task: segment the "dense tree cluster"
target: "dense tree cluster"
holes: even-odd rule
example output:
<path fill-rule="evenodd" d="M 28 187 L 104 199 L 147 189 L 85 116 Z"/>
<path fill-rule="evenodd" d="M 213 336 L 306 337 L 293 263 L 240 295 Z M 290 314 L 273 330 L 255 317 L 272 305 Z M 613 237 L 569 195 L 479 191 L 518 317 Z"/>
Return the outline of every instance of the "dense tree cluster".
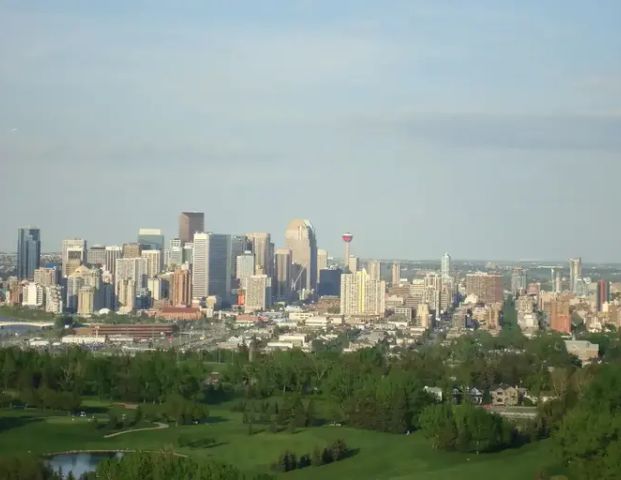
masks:
<path fill-rule="evenodd" d="M 249 477 L 244 475 L 232 466 L 212 461 L 201 460 L 201 461 L 177 455 L 172 452 L 149 453 L 139 452 L 126 455 L 120 460 L 113 459 L 105 460 L 98 464 L 96 471 L 87 476 L 87 480 L 103 479 L 110 480 L 238 480 L 269 480 L 273 478 L 269 475 L 262 474 Z"/>
<path fill-rule="evenodd" d="M 430 439 L 433 447 L 448 450 L 455 450 L 463 452 L 488 452 L 498 450 L 512 445 L 514 439 L 513 432 L 513 427 L 496 414 L 490 413 L 481 408 L 475 407 L 469 404 L 461 405 L 440 404 L 427 407 L 421 414 L 420 421 L 423 433 Z"/>
<path fill-rule="evenodd" d="M 7 480 L 62 480 L 61 476 L 49 467 L 40 459 L 30 456 L 10 456 L 0 455 L 0 479 Z"/>
<path fill-rule="evenodd" d="M 618 365 L 608 365 L 601 367 L 574 407 L 563 419 L 553 437 L 563 464 L 578 478 L 586 480 L 607 480 L 618 479 L 621 471 L 621 371 Z"/>
<path fill-rule="evenodd" d="M 279 458 L 272 466 L 273 470 L 281 472 L 287 472 L 292 470 L 305 468 L 312 465 L 316 467 L 345 459 L 351 455 L 352 451 L 342 439 L 338 439 L 323 449 L 316 447 L 312 454 L 303 454 L 298 458 L 295 453 L 288 450 L 282 453 Z"/>

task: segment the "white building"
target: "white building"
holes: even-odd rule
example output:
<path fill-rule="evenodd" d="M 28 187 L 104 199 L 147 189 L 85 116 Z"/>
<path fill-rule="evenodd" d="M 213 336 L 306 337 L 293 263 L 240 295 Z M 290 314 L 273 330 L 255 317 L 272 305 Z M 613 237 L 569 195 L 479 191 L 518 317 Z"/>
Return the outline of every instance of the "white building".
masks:
<path fill-rule="evenodd" d="M 153 249 L 154 250 L 143 250 L 140 255 L 147 260 L 147 266 L 146 270 L 147 278 L 151 278 L 156 276 L 161 270 L 162 259 L 161 255 L 161 251 Z"/>
<path fill-rule="evenodd" d="M 340 309 L 341 315 L 378 315 L 383 316 L 385 312 L 385 282 L 376 280 L 370 279 L 365 268 L 354 273 L 344 274 L 341 275 L 341 288 Z"/>
<path fill-rule="evenodd" d="M 39 284 L 32 282 L 30 282 L 22 287 L 22 305 L 26 307 L 43 307 L 45 298 L 44 295 L 44 288 Z"/>

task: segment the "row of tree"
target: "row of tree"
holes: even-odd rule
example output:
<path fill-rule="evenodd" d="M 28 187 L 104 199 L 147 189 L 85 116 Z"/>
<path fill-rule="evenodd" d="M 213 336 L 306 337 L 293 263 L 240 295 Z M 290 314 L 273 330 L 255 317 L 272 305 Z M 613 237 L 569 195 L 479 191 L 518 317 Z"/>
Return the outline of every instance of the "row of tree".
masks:
<path fill-rule="evenodd" d="M 282 453 L 277 460 L 272 466 L 273 470 L 281 472 L 287 472 L 292 470 L 305 468 L 311 466 L 317 467 L 342 460 L 350 456 L 353 452 L 342 439 L 338 439 L 322 449 L 316 446 L 312 454 L 304 454 L 299 457 L 293 452 L 288 450 Z"/>

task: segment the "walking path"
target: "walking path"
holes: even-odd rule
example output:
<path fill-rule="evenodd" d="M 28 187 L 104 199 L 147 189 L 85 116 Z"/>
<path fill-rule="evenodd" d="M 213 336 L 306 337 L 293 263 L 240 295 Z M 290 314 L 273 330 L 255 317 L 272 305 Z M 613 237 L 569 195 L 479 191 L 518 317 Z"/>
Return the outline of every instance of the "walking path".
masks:
<path fill-rule="evenodd" d="M 169 424 L 158 422 L 154 422 L 155 427 L 148 427 L 135 429 L 131 429 L 117 432 L 104 435 L 104 438 L 111 438 L 129 433 L 142 431 L 146 431 L 159 430 L 169 428 Z"/>

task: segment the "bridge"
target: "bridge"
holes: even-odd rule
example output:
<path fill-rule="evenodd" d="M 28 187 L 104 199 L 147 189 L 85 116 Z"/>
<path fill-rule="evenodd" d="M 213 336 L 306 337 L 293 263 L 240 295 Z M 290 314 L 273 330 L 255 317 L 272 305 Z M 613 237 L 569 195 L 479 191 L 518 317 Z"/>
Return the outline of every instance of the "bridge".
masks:
<path fill-rule="evenodd" d="M 54 322 L 46 321 L 48 322 L 42 321 L 28 321 L 11 320 L 7 321 L 0 321 L 0 328 L 7 326 L 29 326 L 41 328 L 54 326 Z"/>

